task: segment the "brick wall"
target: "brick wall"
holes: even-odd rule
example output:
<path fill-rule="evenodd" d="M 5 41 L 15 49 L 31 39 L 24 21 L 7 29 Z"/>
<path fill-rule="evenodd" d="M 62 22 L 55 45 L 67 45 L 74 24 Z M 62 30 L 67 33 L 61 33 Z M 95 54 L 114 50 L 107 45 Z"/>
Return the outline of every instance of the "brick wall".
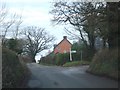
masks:
<path fill-rule="evenodd" d="M 57 53 L 65 53 L 70 52 L 70 49 L 72 45 L 70 43 L 67 39 L 68 38 L 64 36 L 63 40 L 55 47 L 54 51 L 55 55 Z"/>

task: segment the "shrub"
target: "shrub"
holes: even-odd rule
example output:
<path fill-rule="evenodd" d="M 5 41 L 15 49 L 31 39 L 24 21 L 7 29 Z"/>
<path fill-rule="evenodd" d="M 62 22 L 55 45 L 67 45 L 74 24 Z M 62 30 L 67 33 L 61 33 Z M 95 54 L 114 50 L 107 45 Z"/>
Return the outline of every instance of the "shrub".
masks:
<path fill-rule="evenodd" d="M 20 40 L 11 38 L 11 39 L 8 40 L 7 44 L 6 44 L 9 49 L 16 52 L 17 54 L 21 54 L 23 51 L 23 42 L 22 45 Z"/>
<path fill-rule="evenodd" d="M 111 77 L 118 79 L 118 75 L 119 71 L 118 66 L 118 62 L 120 62 L 120 60 L 118 58 L 118 49 L 113 49 L 111 50 L 107 49 L 103 49 L 105 50 L 100 50 L 98 53 L 97 52 L 93 58 L 92 63 L 91 63 L 89 68 L 88 71 L 95 74 L 103 75 Z"/>
<path fill-rule="evenodd" d="M 61 66 L 67 62 L 70 62 L 70 54 L 69 53 L 59 54 L 61 53 L 57 54 L 51 54 L 45 57 L 42 57 L 40 61 L 40 63 L 44 63 L 56 65 L 60 65 Z M 80 61 L 81 56 L 80 58 L 80 54 L 77 53 L 73 53 L 72 56 L 73 61 Z M 84 60 L 84 62 L 82 63 L 89 64 L 90 60 Z M 84 59 L 84 58 L 83 57 L 83 59 Z"/>
<path fill-rule="evenodd" d="M 70 61 L 69 58 L 69 53 L 64 53 L 66 54 L 57 54 L 55 60 L 55 64 L 57 65 L 61 65 L 65 64 L 65 63 Z"/>
<path fill-rule="evenodd" d="M 81 64 L 80 61 L 71 61 L 73 62 L 68 62 L 63 65 L 63 66 L 67 67 L 72 66 L 79 66 Z"/>
<path fill-rule="evenodd" d="M 64 53 L 66 54 L 55 54 L 49 55 L 45 57 L 42 57 L 40 61 L 40 63 L 44 63 L 56 65 L 62 65 L 69 61 L 69 53 Z"/>
<path fill-rule="evenodd" d="M 55 55 L 53 54 L 51 55 L 47 55 L 46 57 L 42 57 L 39 62 L 39 63 L 46 64 L 55 64 Z"/>
<path fill-rule="evenodd" d="M 25 69 L 24 69 L 19 61 L 18 57 L 15 52 L 12 51 L 8 49 L 4 48 L 2 48 L 2 87 L 5 88 L 14 88 L 19 87 L 20 84 L 23 79 L 24 81 L 24 76 L 26 72 Z"/>

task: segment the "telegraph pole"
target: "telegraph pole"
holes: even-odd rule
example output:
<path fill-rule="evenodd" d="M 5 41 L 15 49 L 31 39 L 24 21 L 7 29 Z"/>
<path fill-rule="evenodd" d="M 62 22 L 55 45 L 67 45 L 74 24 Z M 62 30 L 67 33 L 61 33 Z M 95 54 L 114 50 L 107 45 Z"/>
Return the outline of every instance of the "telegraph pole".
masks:
<path fill-rule="evenodd" d="M 82 49 L 81 51 L 81 63 L 82 61 Z"/>

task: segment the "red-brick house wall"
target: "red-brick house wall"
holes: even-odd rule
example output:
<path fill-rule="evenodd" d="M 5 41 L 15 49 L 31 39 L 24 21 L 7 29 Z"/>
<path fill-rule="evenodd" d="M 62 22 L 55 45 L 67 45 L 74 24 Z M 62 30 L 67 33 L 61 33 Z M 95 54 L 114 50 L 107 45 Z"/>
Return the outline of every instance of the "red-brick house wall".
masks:
<path fill-rule="evenodd" d="M 70 49 L 72 45 L 67 39 L 67 36 L 64 36 L 62 41 L 57 45 L 56 46 L 55 48 L 54 46 L 54 54 L 61 53 L 65 53 L 70 52 Z"/>

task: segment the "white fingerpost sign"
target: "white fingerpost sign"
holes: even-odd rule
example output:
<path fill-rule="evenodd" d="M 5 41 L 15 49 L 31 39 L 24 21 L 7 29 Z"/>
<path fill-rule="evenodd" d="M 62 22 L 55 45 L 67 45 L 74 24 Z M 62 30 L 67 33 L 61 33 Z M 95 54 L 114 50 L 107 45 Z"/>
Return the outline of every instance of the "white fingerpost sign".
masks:
<path fill-rule="evenodd" d="M 76 51 L 74 49 L 72 52 L 70 47 L 70 61 L 72 61 L 72 53 L 76 53 Z"/>

